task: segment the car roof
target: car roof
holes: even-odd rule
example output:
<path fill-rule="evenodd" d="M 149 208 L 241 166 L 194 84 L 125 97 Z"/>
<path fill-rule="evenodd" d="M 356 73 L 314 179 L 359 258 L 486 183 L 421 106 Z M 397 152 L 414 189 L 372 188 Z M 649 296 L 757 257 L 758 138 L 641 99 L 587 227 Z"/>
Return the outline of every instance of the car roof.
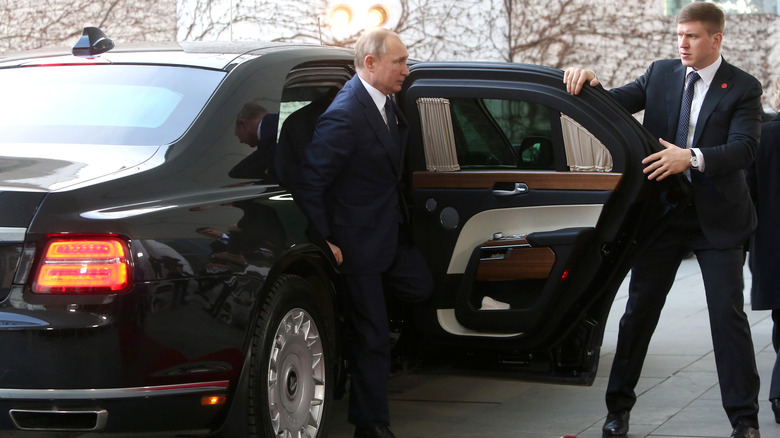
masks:
<path fill-rule="evenodd" d="M 111 51 L 90 58 L 76 57 L 71 54 L 71 48 L 66 47 L 39 49 L 16 53 L 0 54 L 0 68 L 39 64 L 70 64 L 96 62 L 97 63 L 106 62 L 118 64 L 154 64 L 196 67 L 223 70 L 229 70 L 241 63 L 266 54 L 306 49 L 322 51 L 324 53 L 352 56 L 352 52 L 346 48 L 309 44 L 282 43 L 255 41 L 234 41 L 230 42 L 173 42 L 117 44 Z"/>

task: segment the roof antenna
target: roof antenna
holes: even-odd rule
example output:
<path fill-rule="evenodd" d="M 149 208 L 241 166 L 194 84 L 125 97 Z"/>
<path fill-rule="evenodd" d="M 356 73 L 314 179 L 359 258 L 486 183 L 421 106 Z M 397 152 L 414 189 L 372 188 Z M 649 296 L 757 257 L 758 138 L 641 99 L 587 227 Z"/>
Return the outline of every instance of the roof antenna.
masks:
<path fill-rule="evenodd" d="M 317 18 L 319 35 L 320 43 L 322 45 L 324 45 L 323 42 L 322 38 L 321 23 L 319 15 Z"/>
<path fill-rule="evenodd" d="M 97 27 L 85 27 L 81 37 L 74 45 L 71 52 L 74 56 L 87 57 L 93 57 L 112 50 L 115 46 L 114 42 L 110 39 Z"/>

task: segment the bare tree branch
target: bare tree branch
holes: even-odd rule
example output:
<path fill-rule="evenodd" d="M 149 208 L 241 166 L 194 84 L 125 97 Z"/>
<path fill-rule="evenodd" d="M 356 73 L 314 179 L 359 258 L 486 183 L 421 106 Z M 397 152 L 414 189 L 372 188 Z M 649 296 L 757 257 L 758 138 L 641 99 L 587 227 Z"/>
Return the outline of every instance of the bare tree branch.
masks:
<path fill-rule="evenodd" d="M 388 26 L 402 36 L 414 60 L 485 60 L 534 63 L 561 68 L 579 64 L 597 70 L 604 86 L 620 85 L 639 77 L 652 59 L 676 57 L 674 17 L 662 15 L 645 1 L 571 0 L 381 0 L 391 5 L 392 13 Z M 0 53 L 74 43 L 85 26 L 98 26 L 117 42 L 180 40 L 210 40 L 249 39 L 283 42 L 319 43 L 352 47 L 361 32 L 344 33 L 331 28 L 327 14 L 331 0 L 105 0 L 0 0 Z M 780 69 L 780 19 L 777 15 L 757 14 L 740 15 L 729 14 L 722 52 L 729 61 L 752 73 L 768 87 Z M 718 4 L 727 9 L 733 5 L 723 0 Z M 755 6 L 759 0 L 748 0 L 745 4 Z"/>
<path fill-rule="evenodd" d="M 97 2 L 88 0 L 2 0 L 0 4 L 0 52 L 18 51 L 50 46 L 65 46 L 72 45 L 81 33 L 84 26 L 98 26 L 117 42 L 148 41 L 170 40 L 175 38 L 175 25 L 174 20 L 176 9 L 175 2 L 115 0 Z"/>

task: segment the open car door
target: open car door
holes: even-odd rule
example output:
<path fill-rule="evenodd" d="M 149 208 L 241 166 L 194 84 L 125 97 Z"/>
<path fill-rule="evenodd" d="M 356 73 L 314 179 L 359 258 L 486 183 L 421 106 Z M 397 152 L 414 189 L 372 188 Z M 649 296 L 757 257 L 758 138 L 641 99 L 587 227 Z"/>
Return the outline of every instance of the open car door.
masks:
<path fill-rule="evenodd" d="M 407 200 L 411 206 L 414 237 L 436 279 L 434 298 L 418 324 L 427 350 L 454 363 L 510 364 L 511 374 L 524 378 L 590 384 L 595 376 L 604 325 L 615 294 L 629 268 L 633 255 L 662 230 L 665 222 L 690 199 L 689 185 L 683 176 L 658 182 L 646 180 L 641 159 L 662 147 L 600 87 L 586 87 L 578 97 L 567 94 L 560 69 L 518 64 L 415 63 L 398 99 L 411 126 L 407 154 Z"/>

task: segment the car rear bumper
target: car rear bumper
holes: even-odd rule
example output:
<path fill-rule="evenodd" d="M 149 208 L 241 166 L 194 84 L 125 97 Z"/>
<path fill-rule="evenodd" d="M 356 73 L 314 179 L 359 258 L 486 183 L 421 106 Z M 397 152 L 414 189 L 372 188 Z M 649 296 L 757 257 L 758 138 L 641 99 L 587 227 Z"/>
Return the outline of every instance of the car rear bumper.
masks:
<path fill-rule="evenodd" d="M 219 427 L 226 412 L 226 403 L 218 405 L 203 405 L 203 397 L 227 396 L 229 381 L 211 381 L 184 384 L 128 388 L 75 389 L 22 389 L 0 388 L 0 430 L 33 431 L 37 432 L 94 431 L 108 432 L 185 431 L 196 434 L 205 434 Z"/>

